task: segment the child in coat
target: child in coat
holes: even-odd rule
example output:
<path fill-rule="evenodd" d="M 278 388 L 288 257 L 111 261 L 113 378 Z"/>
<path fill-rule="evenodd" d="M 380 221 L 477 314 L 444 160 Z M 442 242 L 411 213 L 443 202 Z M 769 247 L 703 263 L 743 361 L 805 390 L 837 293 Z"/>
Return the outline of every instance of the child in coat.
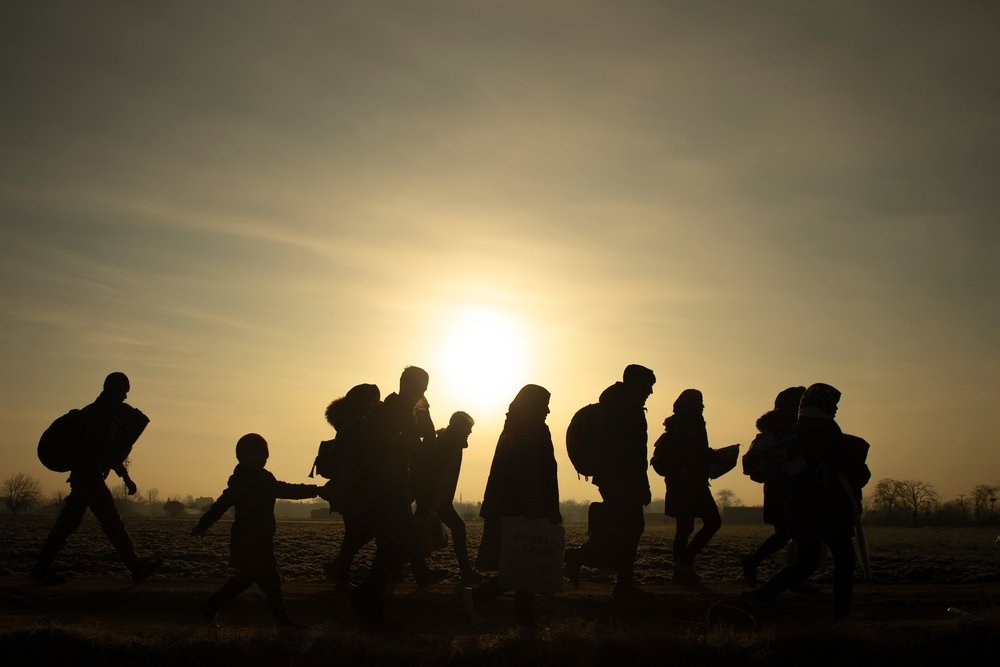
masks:
<path fill-rule="evenodd" d="M 269 456 L 267 441 L 261 436 L 252 432 L 240 438 L 236 446 L 237 465 L 228 481 L 228 486 L 190 532 L 200 538 L 231 506 L 236 508 L 231 532 L 230 565 L 239 571 L 221 589 L 199 606 L 207 621 L 213 623 L 219 609 L 255 583 L 263 593 L 276 623 L 280 626 L 301 626 L 289 618 L 284 603 L 273 547 L 273 538 L 275 531 L 274 505 L 277 498 L 294 499 L 306 499 L 318 496 L 319 488 L 311 484 L 292 484 L 276 480 L 264 467 Z"/>

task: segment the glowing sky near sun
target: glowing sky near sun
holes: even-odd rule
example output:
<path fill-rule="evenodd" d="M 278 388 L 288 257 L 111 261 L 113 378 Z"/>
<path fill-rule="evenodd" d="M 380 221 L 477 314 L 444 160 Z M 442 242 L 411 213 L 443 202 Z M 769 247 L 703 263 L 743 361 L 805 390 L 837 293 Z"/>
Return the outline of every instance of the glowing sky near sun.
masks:
<path fill-rule="evenodd" d="M 93 399 L 106 372 L 122 369 L 133 379 L 131 401 L 153 420 L 133 456 L 134 478 L 164 495 L 217 495 L 234 465 L 232 447 L 241 433 L 259 431 L 272 442 L 270 467 L 282 480 L 305 481 L 318 441 L 332 435 L 322 409 L 354 384 L 373 381 L 387 395 L 407 364 L 429 370 L 431 411 L 439 427 L 458 409 L 477 419 L 458 493 L 479 500 L 506 407 L 519 386 L 530 381 L 550 388 L 562 496 L 595 499 L 595 489 L 572 473 L 562 441 L 570 416 L 637 362 L 654 369 L 659 379 L 648 402 L 651 443 L 681 389 L 702 389 L 711 443 L 750 442 L 756 420 L 784 387 L 825 380 L 842 389 L 841 426 L 870 440 L 874 476 L 931 481 L 946 499 L 1000 479 L 997 332 L 1000 327 L 996 178 L 1000 171 L 1000 104 L 994 87 L 999 9 L 991 3 L 892 3 L 404 2 L 329 3 L 180 2 L 156 4 L 6 3 L 0 18 L 0 479 L 23 470 L 54 492 L 64 479 L 41 468 L 33 448 L 50 420 Z M 760 487 L 735 473 L 714 484 L 759 502 Z"/>

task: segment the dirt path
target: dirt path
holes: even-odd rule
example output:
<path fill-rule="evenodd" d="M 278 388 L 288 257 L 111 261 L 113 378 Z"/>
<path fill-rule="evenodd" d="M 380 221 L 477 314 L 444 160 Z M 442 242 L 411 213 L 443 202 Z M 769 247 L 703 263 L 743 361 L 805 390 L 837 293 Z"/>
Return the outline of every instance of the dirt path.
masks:
<path fill-rule="evenodd" d="M 182 634 L 203 629 L 196 605 L 221 585 L 221 580 L 155 578 L 133 588 L 126 578 L 77 579 L 61 585 L 42 586 L 17 578 L 0 578 L 0 623 L 5 629 L 50 626 L 147 634 Z M 638 629 L 647 628 L 659 630 L 705 627 L 706 622 L 741 627 L 805 628 L 826 626 L 830 619 L 830 587 L 822 585 L 816 595 L 787 594 L 768 607 L 751 604 L 743 595 L 747 588 L 732 584 L 709 585 L 697 588 L 680 588 L 668 585 L 646 587 L 657 595 L 655 601 L 622 605 L 611 598 L 609 585 L 584 583 L 579 589 L 567 589 L 561 594 L 539 600 L 538 609 L 543 623 L 581 622 L 602 625 L 632 624 Z M 897 626 L 953 622 L 965 613 L 975 615 L 1000 612 L 1000 584 L 857 584 L 853 622 Z M 389 608 L 409 633 L 453 636 L 472 632 L 451 584 L 442 584 L 424 592 L 403 584 L 396 590 Z M 291 615 L 314 628 L 341 631 L 355 631 L 358 625 L 345 599 L 326 584 L 287 581 L 284 588 Z M 224 628 L 269 630 L 270 619 L 262 596 L 250 590 L 229 606 L 220 619 Z M 501 631 L 510 625 L 513 615 L 511 599 L 502 599 L 483 613 L 486 621 L 480 632 Z"/>

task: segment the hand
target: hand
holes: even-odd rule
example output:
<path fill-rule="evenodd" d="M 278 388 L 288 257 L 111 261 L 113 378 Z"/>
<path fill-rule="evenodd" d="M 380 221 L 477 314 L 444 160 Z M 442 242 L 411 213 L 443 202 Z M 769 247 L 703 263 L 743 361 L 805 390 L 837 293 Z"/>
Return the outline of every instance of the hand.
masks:
<path fill-rule="evenodd" d="M 128 496 L 134 496 L 137 492 L 137 486 L 133 480 L 130 477 L 126 476 L 123 480 L 124 485 L 126 486 Z"/>
<path fill-rule="evenodd" d="M 333 494 L 333 489 L 331 485 L 331 482 L 327 482 L 326 484 L 317 488 L 317 497 L 327 501 L 331 501 Z"/>
<path fill-rule="evenodd" d="M 195 525 L 191 530 L 190 534 L 195 537 L 201 538 L 204 537 L 208 529 L 200 525 Z"/>

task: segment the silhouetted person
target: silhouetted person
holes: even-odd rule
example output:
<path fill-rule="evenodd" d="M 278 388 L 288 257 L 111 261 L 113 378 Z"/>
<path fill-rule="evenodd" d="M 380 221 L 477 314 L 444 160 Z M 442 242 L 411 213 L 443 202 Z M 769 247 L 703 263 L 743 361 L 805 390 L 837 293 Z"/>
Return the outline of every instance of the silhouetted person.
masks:
<path fill-rule="evenodd" d="M 615 383 L 604 390 L 599 399 L 604 418 L 602 433 L 605 439 L 599 450 L 600 462 L 591 481 L 598 486 L 603 502 L 592 506 L 588 541 L 577 549 L 567 549 L 565 556 L 568 576 L 572 585 L 578 586 L 580 565 L 616 568 L 617 582 L 613 590 L 613 596 L 620 599 L 653 597 L 651 593 L 644 592 L 635 585 L 633 571 L 640 538 L 645 526 L 643 508 L 652 501 L 648 477 L 647 425 L 644 405 L 656 381 L 653 371 L 643 366 L 632 364 L 625 368 L 622 381 Z"/>
<path fill-rule="evenodd" d="M 420 446 L 430 420 L 428 415 L 419 415 L 427 406 L 424 396 L 429 380 L 428 374 L 422 368 L 406 367 L 401 375 L 399 392 L 391 394 L 364 418 L 360 427 L 367 475 L 365 487 L 366 501 L 371 509 L 376 543 L 376 552 L 373 564 L 364 580 L 349 596 L 349 601 L 366 629 L 397 629 L 398 623 L 384 615 L 384 601 L 391 583 L 398 578 L 404 563 L 410 559 L 416 568 L 423 561 L 418 558 L 412 513 L 410 507 L 413 496 L 410 486 L 410 465 L 416 448 Z M 420 573 L 415 572 L 420 586 Z"/>
<path fill-rule="evenodd" d="M 277 625 L 299 627 L 287 614 L 281 588 L 281 581 L 274 556 L 273 539 L 276 529 L 274 506 L 277 498 L 304 499 L 316 497 L 320 488 L 312 484 L 292 484 L 279 481 L 264 467 L 269 457 L 268 444 L 262 436 L 252 433 L 241 436 L 236 445 L 236 455 L 238 463 L 228 481 L 227 487 L 192 529 L 191 534 L 200 538 L 230 508 L 235 507 L 235 516 L 231 527 L 230 565 L 239 571 L 199 607 L 208 622 L 213 622 L 220 608 L 254 584 L 262 591 Z"/>
<path fill-rule="evenodd" d="M 654 468 L 665 476 L 666 486 L 665 513 L 676 518 L 676 530 L 673 546 L 674 571 L 673 582 L 680 584 L 696 583 L 701 580 L 694 568 L 694 559 L 721 527 L 721 516 L 710 489 L 709 470 L 712 459 L 703 412 L 704 406 L 701 392 L 695 389 L 685 389 L 673 403 L 673 415 L 664 420 L 665 432 L 657 442 L 654 452 Z M 690 540 L 697 517 L 702 520 L 703 526 Z"/>
<path fill-rule="evenodd" d="M 550 431 L 545 422 L 549 409 L 550 393 L 541 386 L 528 384 L 522 388 L 509 406 L 504 427 L 495 451 L 480 513 L 484 520 L 483 534 L 476 564 L 483 571 L 499 571 L 502 539 L 502 521 L 504 517 L 546 518 L 554 523 L 561 523 L 556 463 Z M 506 592 L 494 576 L 474 589 L 465 588 L 462 592 L 466 612 L 474 619 L 480 606 Z M 526 591 L 515 591 L 515 613 L 517 624 L 534 625 L 534 594 Z"/>
<path fill-rule="evenodd" d="M 121 477 L 130 496 L 138 491 L 124 464 L 133 444 L 148 421 L 142 413 L 124 403 L 130 388 L 129 378 L 123 373 L 114 371 L 106 377 L 101 393 L 94 402 L 82 409 L 82 431 L 75 445 L 78 450 L 69 476 L 70 492 L 65 499 L 63 508 L 43 545 L 38 560 L 29 573 L 31 578 L 40 582 L 57 583 L 66 580 L 52 569 L 52 565 L 69 537 L 79 526 L 88 508 L 92 511 L 137 584 L 148 577 L 160 566 L 160 559 L 138 558 L 105 480 L 112 469 Z"/>
<path fill-rule="evenodd" d="M 774 409 L 761 416 L 755 424 L 759 432 L 745 457 L 750 466 L 762 467 L 766 465 L 768 457 L 774 454 L 782 441 L 793 434 L 798 415 L 798 406 L 806 387 L 788 387 L 775 397 Z M 763 521 L 775 528 L 773 534 L 766 538 L 752 554 L 741 560 L 741 567 L 745 582 L 752 587 L 757 586 L 757 569 L 762 562 L 785 547 L 792 538 L 788 525 L 787 506 L 790 492 L 786 484 L 764 481 L 763 486 Z"/>
<path fill-rule="evenodd" d="M 868 450 L 844 445 L 844 437 L 835 419 L 841 393 L 829 384 L 817 383 L 809 387 L 802 396 L 796 428 L 797 445 L 805 459 L 806 470 L 797 477 L 789 504 L 789 528 L 797 547 L 798 557 L 793 563 L 780 571 L 765 584 L 754 591 L 754 597 L 763 602 L 771 602 L 786 589 L 801 585 L 816 568 L 822 545 L 827 544 L 834 561 L 834 616 L 841 617 L 850 613 L 855 555 L 852 542 L 854 519 L 859 510 L 860 494 L 854 491 L 868 480 L 859 481 L 858 476 L 868 471 L 863 459 Z"/>
<path fill-rule="evenodd" d="M 476 583 L 480 578 L 471 565 L 467 549 L 467 536 L 465 523 L 456 511 L 453 504 L 465 449 L 474 424 L 473 418 L 466 413 L 460 411 L 453 414 L 446 428 L 438 430 L 431 451 L 423 460 L 423 464 L 414 472 L 418 478 L 417 512 L 426 511 L 433 512 L 451 532 L 454 550 L 463 583 Z"/>
<path fill-rule="evenodd" d="M 331 510 L 339 512 L 343 517 L 344 535 L 337 557 L 322 568 L 338 589 L 344 592 L 353 588 L 350 579 L 350 570 L 355 554 L 375 536 L 371 507 L 364 488 L 368 474 L 362 449 L 364 444 L 359 432 L 360 425 L 364 417 L 379 404 L 380 392 L 375 384 L 360 384 L 350 389 L 345 396 L 330 403 L 325 412 L 326 419 L 336 431 L 335 446 L 337 453 L 337 462 L 333 477 L 327 485 L 331 498 Z"/>

